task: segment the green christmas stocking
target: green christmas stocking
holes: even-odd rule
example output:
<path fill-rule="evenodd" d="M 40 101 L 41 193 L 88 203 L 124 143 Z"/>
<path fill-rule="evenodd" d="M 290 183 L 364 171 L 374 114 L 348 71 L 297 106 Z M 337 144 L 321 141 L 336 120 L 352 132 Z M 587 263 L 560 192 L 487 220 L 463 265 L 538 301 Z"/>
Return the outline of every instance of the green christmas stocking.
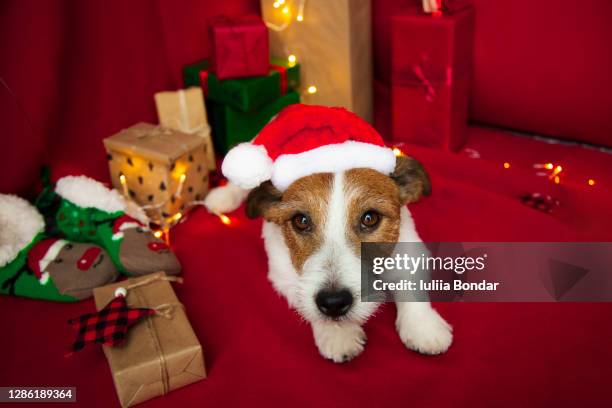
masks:
<path fill-rule="evenodd" d="M 74 241 L 94 243 L 101 246 L 107 251 L 118 270 L 130 276 L 138 276 L 163 270 L 169 275 L 180 274 L 181 267 L 174 254 L 164 241 L 158 239 L 139 221 L 125 214 L 126 206 L 124 198 L 115 190 L 110 190 L 100 183 L 84 176 L 67 176 L 57 182 L 55 193 L 61 198 L 55 217 L 59 231 L 69 239 Z"/>
<path fill-rule="evenodd" d="M 0 293 L 40 299 L 69 302 L 91 297 L 93 288 L 114 282 L 118 276 L 118 272 L 105 252 L 99 247 L 89 244 L 72 243 L 56 238 L 46 238 L 45 225 L 42 215 L 26 201 L 18 197 L 10 195 L 0 195 Z"/>

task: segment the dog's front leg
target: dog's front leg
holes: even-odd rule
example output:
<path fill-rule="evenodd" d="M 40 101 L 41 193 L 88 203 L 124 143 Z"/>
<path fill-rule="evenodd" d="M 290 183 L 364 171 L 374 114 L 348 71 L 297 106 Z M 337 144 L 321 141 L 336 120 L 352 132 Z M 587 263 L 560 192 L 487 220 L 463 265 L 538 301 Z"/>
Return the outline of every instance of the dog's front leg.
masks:
<path fill-rule="evenodd" d="M 403 343 L 409 348 L 423 354 L 438 354 L 443 353 L 450 347 L 453 337 L 452 332 L 452 328 L 431 306 L 429 302 L 396 302 L 397 310 L 396 327 L 399 335 Z"/>
<path fill-rule="evenodd" d="M 317 321 L 311 323 L 315 342 L 322 356 L 335 362 L 340 363 L 348 361 L 359 355 L 363 350 L 367 340 L 365 333 L 362 327 L 355 323 L 349 322 Z"/>

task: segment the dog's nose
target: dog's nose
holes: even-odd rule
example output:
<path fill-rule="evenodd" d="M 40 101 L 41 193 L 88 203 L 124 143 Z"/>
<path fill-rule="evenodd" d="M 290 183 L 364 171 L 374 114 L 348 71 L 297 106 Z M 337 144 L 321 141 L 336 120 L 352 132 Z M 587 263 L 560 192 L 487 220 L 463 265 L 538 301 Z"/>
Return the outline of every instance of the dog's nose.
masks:
<path fill-rule="evenodd" d="M 339 290 L 329 290 L 325 289 L 318 292 L 315 299 L 318 309 L 324 314 L 330 317 L 339 317 L 345 315 L 350 308 L 353 302 L 353 297 L 350 291 L 345 289 Z"/>

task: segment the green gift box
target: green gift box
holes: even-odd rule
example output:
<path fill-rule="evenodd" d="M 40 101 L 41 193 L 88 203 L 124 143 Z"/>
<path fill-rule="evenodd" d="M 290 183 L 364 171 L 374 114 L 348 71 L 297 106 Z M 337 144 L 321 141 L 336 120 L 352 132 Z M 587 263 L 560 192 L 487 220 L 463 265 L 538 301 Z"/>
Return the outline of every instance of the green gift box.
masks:
<path fill-rule="evenodd" d="M 219 154 L 224 155 L 234 146 L 242 142 L 251 141 L 270 120 L 275 115 L 286 106 L 300 102 L 300 94 L 294 91 L 291 91 L 272 102 L 263 106 L 259 109 L 253 112 L 241 112 L 227 105 L 219 103 L 213 101 L 207 104 L 211 121 L 213 132 L 213 142 Z"/>
<path fill-rule="evenodd" d="M 205 60 L 197 63 L 185 66 L 183 72 L 185 86 L 202 86 L 207 99 L 227 105 L 242 112 L 252 112 L 276 99 L 290 91 L 298 89 L 300 80 L 299 65 L 290 63 L 285 59 L 270 58 L 270 70 L 267 76 L 219 80 L 215 74 L 208 71 L 208 61 Z"/>

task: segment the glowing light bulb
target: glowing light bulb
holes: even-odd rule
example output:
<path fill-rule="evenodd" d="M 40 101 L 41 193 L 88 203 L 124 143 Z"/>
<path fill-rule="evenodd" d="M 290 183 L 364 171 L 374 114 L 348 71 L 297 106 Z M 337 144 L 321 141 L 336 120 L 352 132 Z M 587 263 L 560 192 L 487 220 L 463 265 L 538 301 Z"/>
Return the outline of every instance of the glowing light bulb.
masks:
<path fill-rule="evenodd" d="M 277 3 L 278 1 L 279 5 L 281 5 L 285 4 L 286 0 L 278 0 Z"/>
<path fill-rule="evenodd" d="M 553 165 L 552 163 L 546 163 L 545 166 L 546 169 L 551 170 L 552 170 L 554 166 Z"/>
<path fill-rule="evenodd" d="M 295 64 L 297 60 L 296 56 L 292 54 L 288 56 L 288 62 L 292 64 Z"/>
<path fill-rule="evenodd" d="M 403 156 L 403 152 L 398 148 L 397 147 L 393 147 L 392 152 L 393 150 L 394 155 L 397 157 Z"/>
<path fill-rule="evenodd" d="M 180 212 L 170 217 L 169 221 L 171 222 L 171 223 L 179 221 L 182 217 L 182 213 Z"/>
<path fill-rule="evenodd" d="M 307 92 L 310 94 L 315 94 L 317 91 L 317 87 L 313 85 L 312 85 L 307 88 Z"/>
<path fill-rule="evenodd" d="M 218 216 L 223 224 L 228 225 L 230 225 L 231 224 L 231 220 L 227 215 L 223 214 L 219 214 Z"/>
<path fill-rule="evenodd" d="M 304 18 L 302 14 L 298 14 L 296 18 L 298 22 L 302 22 Z"/>
<path fill-rule="evenodd" d="M 509 169 L 511 167 L 510 163 L 506 162 L 504 162 L 503 165 L 504 169 Z"/>
<path fill-rule="evenodd" d="M 286 5 L 282 10 L 282 13 L 285 14 L 289 14 L 289 9 Z"/>
<path fill-rule="evenodd" d="M 159 239 L 160 238 L 163 236 L 163 231 L 159 230 L 158 230 L 154 232 L 154 236 Z"/>
<path fill-rule="evenodd" d="M 560 178 L 559 176 L 555 176 L 554 178 L 554 182 L 555 184 L 559 184 L 560 182 Z"/>
<path fill-rule="evenodd" d="M 129 192 L 128 190 L 126 178 L 124 174 L 120 174 L 119 178 L 123 189 L 123 193 L 126 198 L 129 196 Z"/>
<path fill-rule="evenodd" d="M 588 183 L 589 186 L 594 186 L 596 183 L 594 179 L 588 179 L 587 183 Z"/>
<path fill-rule="evenodd" d="M 280 7 L 280 3 L 277 1 L 276 0 L 273 4 L 274 9 L 275 8 L 279 8 Z"/>
<path fill-rule="evenodd" d="M 558 174 L 562 172 L 563 170 L 562 166 L 558 165 L 557 165 L 552 172 L 549 177 L 549 179 L 553 180 L 558 184 L 557 178 L 558 180 Z"/>

